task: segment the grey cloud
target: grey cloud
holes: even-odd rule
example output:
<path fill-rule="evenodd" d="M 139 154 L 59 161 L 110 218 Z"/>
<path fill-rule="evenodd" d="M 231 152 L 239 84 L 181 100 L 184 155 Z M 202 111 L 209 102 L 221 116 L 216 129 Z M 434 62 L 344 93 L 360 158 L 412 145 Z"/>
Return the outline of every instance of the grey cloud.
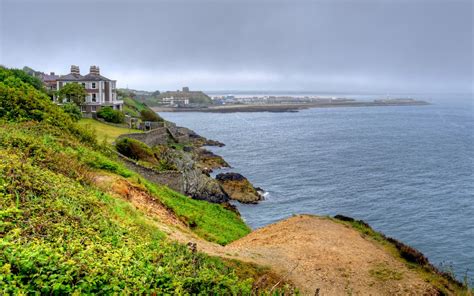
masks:
<path fill-rule="evenodd" d="M 214 89 L 270 89 L 331 91 L 414 92 L 446 91 L 467 92 L 472 91 L 473 67 L 472 1 L 403 1 L 377 0 L 355 1 L 130 1 L 123 2 L 103 1 L 23 1 L 1 0 L 1 64 L 19 67 L 26 65 L 46 71 L 66 72 L 70 64 L 79 64 L 83 70 L 92 64 L 99 64 L 103 72 L 119 78 L 119 85 L 147 89 L 174 89 L 185 83 L 193 88 Z"/>

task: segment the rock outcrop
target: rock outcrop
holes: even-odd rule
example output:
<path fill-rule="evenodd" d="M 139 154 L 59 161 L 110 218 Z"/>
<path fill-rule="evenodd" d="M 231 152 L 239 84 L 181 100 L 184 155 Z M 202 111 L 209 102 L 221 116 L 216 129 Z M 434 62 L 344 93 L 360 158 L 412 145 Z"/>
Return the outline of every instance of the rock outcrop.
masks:
<path fill-rule="evenodd" d="M 183 189 L 185 193 L 195 199 L 204 200 L 215 203 L 223 203 L 229 201 L 229 196 L 223 190 L 217 181 L 209 176 L 203 173 L 201 169 L 197 166 L 196 162 L 193 158 L 193 154 L 182 151 L 176 151 L 175 153 L 174 162 L 179 171 L 182 173 L 183 179 Z"/>
<path fill-rule="evenodd" d="M 226 194 L 230 197 L 230 199 L 238 201 L 242 203 L 258 203 L 258 201 L 263 200 L 263 196 L 261 192 L 254 187 L 245 177 L 240 174 L 236 173 L 221 173 L 216 176 L 216 179 L 221 185 Z"/>
<path fill-rule="evenodd" d="M 221 156 L 217 155 L 210 151 L 202 148 L 197 148 L 196 150 L 195 148 L 196 158 L 196 162 L 203 172 L 208 173 L 212 172 L 212 170 L 225 167 L 230 167 L 229 165 Z"/>

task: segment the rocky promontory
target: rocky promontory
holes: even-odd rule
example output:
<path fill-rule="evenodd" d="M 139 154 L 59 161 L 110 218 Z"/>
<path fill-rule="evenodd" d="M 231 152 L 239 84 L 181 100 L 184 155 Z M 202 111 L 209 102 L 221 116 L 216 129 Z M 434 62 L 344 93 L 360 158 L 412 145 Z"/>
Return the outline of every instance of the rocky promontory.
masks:
<path fill-rule="evenodd" d="M 263 195 L 261 191 L 253 186 L 245 177 L 240 174 L 231 172 L 229 173 L 222 173 L 217 175 L 216 179 L 221 185 L 224 191 L 229 195 L 230 199 L 238 201 L 242 203 L 257 203 L 263 199 Z"/>

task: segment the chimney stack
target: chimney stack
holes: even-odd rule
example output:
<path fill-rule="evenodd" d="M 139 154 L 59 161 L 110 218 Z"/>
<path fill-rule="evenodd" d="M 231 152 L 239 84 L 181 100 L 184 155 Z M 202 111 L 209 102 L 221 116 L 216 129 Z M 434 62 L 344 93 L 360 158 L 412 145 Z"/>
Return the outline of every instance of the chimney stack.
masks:
<path fill-rule="evenodd" d="M 71 74 L 80 74 L 79 66 L 73 65 L 71 65 Z"/>
<path fill-rule="evenodd" d="M 55 72 L 50 72 L 50 75 L 53 76 L 55 75 Z"/>
<path fill-rule="evenodd" d="M 97 66 L 93 65 L 91 66 L 90 67 L 90 74 L 95 75 L 100 75 L 100 68 Z"/>

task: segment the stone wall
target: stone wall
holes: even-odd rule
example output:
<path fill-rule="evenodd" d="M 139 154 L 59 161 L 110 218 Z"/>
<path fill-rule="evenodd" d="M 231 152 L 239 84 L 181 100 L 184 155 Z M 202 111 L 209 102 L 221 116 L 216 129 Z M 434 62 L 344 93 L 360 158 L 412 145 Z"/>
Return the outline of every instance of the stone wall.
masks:
<path fill-rule="evenodd" d="M 127 167 L 132 170 L 138 173 L 151 182 L 158 184 L 165 185 L 177 192 L 184 194 L 184 179 L 182 173 L 177 171 L 164 171 L 162 172 L 149 168 L 143 166 L 123 155 L 119 153 L 117 153 L 124 162 Z"/>
<path fill-rule="evenodd" d="M 174 123 L 170 122 L 166 122 L 166 128 L 167 128 L 170 135 L 174 140 L 175 142 L 180 143 L 188 143 L 190 139 L 189 138 L 189 130 L 184 128 L 178 127 Z"/>
<path fill-rule="evenodd" d="M 124 134 L 119 136 L 118 139 L 125 138 L 131 138 L 142 142 L 146 144 L 151 147 L 162 144 L 166 144 L 168 141 L 169 135 L 166 127 L 160 127 L 147 132 L 142 133 L 138 133 Z"/>

